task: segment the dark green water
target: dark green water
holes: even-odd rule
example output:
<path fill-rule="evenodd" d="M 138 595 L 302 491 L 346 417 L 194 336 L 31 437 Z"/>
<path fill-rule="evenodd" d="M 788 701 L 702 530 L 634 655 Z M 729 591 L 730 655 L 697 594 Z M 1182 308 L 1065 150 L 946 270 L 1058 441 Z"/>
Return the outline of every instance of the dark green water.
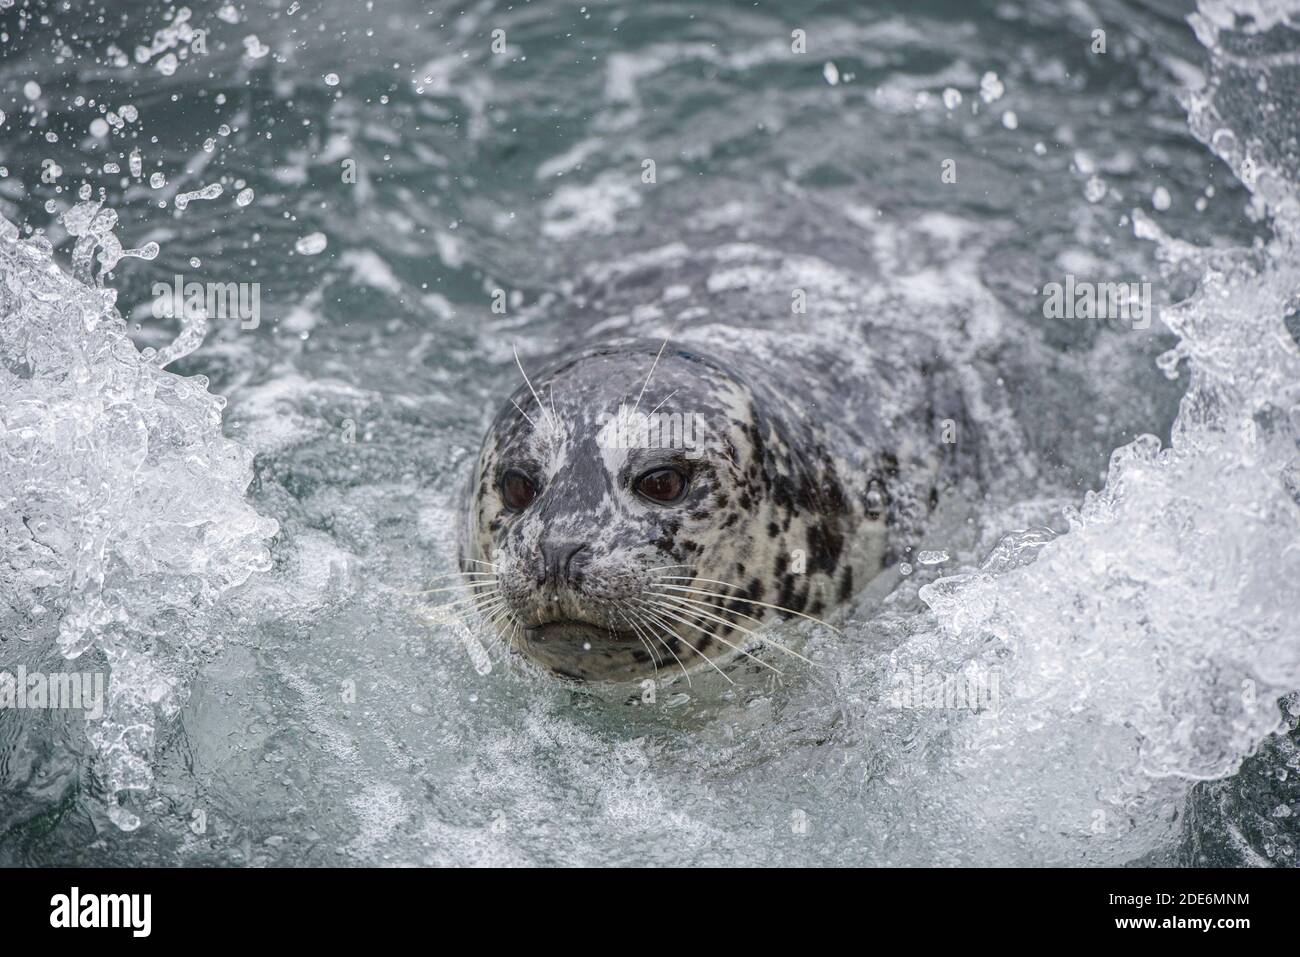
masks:
<path fill-rule="evenodd" d="M 1060 697 L 995 741 L 948 716 L 880 716 L 880 668 L 900 646 L 945 652 L 916 586 L 979 561 L 1006 530 L 1060 522 L 1059 510 L 1102 484 L 1111 451 L 1147 431 L 1167 438 L 1185 385 L 1154 370 L 1175 339 L 1163 326 L 1046 322 L 1039 288 L 1067 273 L 1107 280 L 1154 280 L 1159 304 L 1189 296 L 1195 277 L 1159 271 L 1156 245 L 1133 235 L 1134 208 L 1179 240 L 1237 247 L 1269 234 L 1233 173 L 1192 136 L 1177 95 L 1207 68 L 1183 3 L 426 3 L 193 4 L 189 23 L 207 33 L 139 58 L 134 51 L 177 18 L 167 3 L 17 4 L 1 11 L 0 213 L 23 229 L 44 231 L 65 263 L 72 245 L 56 219 L 86 182 L 118 213 L 125 246 L 160 245 L 154 260 L 123 260 L 108 279 L 139 347 L 165 347 L 178 327 L 151 314 L 153 284 L 173 279 L 259 284 L 258 327 L 215 319 L 201 347 L 169 368 L 229 397 L 224 432 L 256 453 L 251 504 L 280 525 L 271 568 L 227 597 L 186 647 L 202 646 L 184 710 L 159 719 L 152 788 L 129 798 L 141 827 L 125 833 L 107 819 L 98 767 L 77 726 L 0 733 L 0 862 L 37 864 L 640 863 L 1093 863 L 1147 860 L 1292 862 L 1293 833 L 1257 789 L 1225 813 L 1252 834 L 1234 840 L 1204 788 L 1197 834 L 1185 831 L 1188 782 L 1140 779 L 1130 719 L 1104 707 L 1085 721 Z M 918 568 L 889 603 L 856 608 L 846 644 L 809 639 L 828 669 L 782 683 L 673 692 L 658 709 L 637 709 L 505 667 L 481 675 L 452 629 L 424 624 L 410 592 L 450 566 L 464 468 L 514 371 L 512 347 L 533 361 L 612 328 L 661 337 L 672 322 L 788 308 L 790 274 L 809 284 L 828 321 L 849 301 L 944 335 L 982 393 L 992 480 L 933 544 L 952 553 L 946 568 Z M 99 136 L 90 123 L 129 102 L 139 119 Z M 177 208 L 176 196 L 213 184 L 222 192 Z M 1097 810 L 1138 823 L 1097 831 Z M 324 251 L 304 254 L 304 237 L 324 236 Z M 718 279 L 748 269 L 740 286 Z"/>

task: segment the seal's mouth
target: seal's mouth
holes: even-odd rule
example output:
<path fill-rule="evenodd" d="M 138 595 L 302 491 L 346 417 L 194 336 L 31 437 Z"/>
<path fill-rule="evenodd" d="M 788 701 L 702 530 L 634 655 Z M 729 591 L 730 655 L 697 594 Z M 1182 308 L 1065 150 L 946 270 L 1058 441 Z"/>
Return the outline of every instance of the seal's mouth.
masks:
<path fill-rule="evenodd" d="M 591 622 L 572 619 L 559 619 L 524 628 L 524 638 L 530 642 L 548 642 L 558 644 L 585 643 L 595 644 L 599 643 L 635 641 L 635 637 L 630 632 L 612 629 Z"/>

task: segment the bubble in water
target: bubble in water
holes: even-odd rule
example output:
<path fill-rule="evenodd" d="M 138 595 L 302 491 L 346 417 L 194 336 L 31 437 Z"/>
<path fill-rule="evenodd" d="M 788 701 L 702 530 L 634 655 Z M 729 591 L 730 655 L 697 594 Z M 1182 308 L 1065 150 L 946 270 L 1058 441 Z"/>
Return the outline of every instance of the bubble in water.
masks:
<path fill-rule="evenodd" d="M 3 124 L 6 118 L 6 116 L 3 110 L 0 110 L 0 125 L 4 125 Z"/>
<path fill-rule="evenodd" d="M 1153 192 L 1151 201 L 1154 208 L 1159 211 L 1165 211 L 1169 209 L 1171 205 L 1171 195 L 1165 187 L 1159 186 Z"/>
<path fill-rule="evenodd" d="M 34 81 L 29 81 L 23 85 L 23 92 L 27 99 L 33 101 L 37 100 L 41 94 L 41 87 Z"/>
<path fill-rule="evenodd" d="M 835 64 L 831 61 L 827 61 L 823 67 L 823 75 L 825 80 L 829 85 L 834 86 L 839 83 L 839 71 Z"/>
<path fill-rule="evenodd" d="M 98 139 L 102 139 L 108 135 L 110 130 L 109 124 L 103 118 L 96 118 L 89 124 L 89 131 L 92 136 Z"/>
<path fill-rule="evenodd" d="M 165 185 L 165 177 L 163 173 L 159 172 L 154 172 L 150 177 L 149 182 L 151 187 L 156 189 L 161 188 Z"/>
<path fill-rule="evenodd" d="M 917 555 L 917 563 L 924 565 L 936 565 L 945 562 L 949 559 L 949 555 L 947 551 L 943 550 L 922 550 Z"/>
<path fill-rule="evenodd" d="M 130 174 L 138 178 L 142 175 L 142 159 L 139 149 L 133 149 L 129 156 L 128 162 Z"/>
<path fill-rule="evenodd" d="M 138 117 L 138 111 L 132 104 L 126 104 L 119 109 L 119 114 L 126 123 L 133 123 Z"/>
<path fill-rule="evenodd" d="M 270 52 L 269 47 L 263 44 L 254 33 L 244 38 L 243 42 L 245 47 L 246 56 L 252 59 L 259 59 L 265 56 Z"/>
<path fill-rule="evenodd" d="M 1002 125 L 1009 130 L 1014 130 L 1018 128 L 1018 115 L 1013 111 L 1008 110 L 1003 113 L 1001 117 Z"/>
<path fill-rule="evenodd" d="M 1094 175 L 1085 183 L 1084 194 L 1086 199 L 1091 203 L 1095 203 L 1099 202 L 1106 196 L 1107 188 L 1103 180 Z"/>
<path fill-rule="evenodd" d="M 197 257 L 190 257 L 189 263 L 192 268 L 199 268 L 201 265 L 201 260 Z"/>
<path fill-rule="evenodd" d="M 963 98 L 961 92 L 952 87 L 948 87 L 943 90 L 942 99 L 946 109 L 953 110 L 961 105 Z"/>
<path fill-rule="evenodd" d="M 338 85 L 340 81 L 339 74 L 331 72 L 324 75 L 324 81 L 327 86 L 333 87 Z"/>
<path fill-rule="evenodd" d="M 245 188 L 238 193 L 235 201 L 238 206 L 244 207 L 250 204 L 254 198 L 254 192 L 252 188 Z"/>
<path fill-rule="evenodd" d="M 980 95 L 985 103 L 991 103 L 1001 98 L 1005 92 L 1005 86 L 1000 80 L 996 72 L 989 71 L 983 74 L 980 81 Z"/>
<path fill-rule="evenodd" d="M 156 65 L 157 70 L 164 76 L 172 76 L 176 71 L 179 65 L 179 61 L 174 53 L 168 53 L 159 59 Z"/>
<path fill-rule="evenodd" d="M 321 253 L 327 247 L 327 238 L 323 232 L 315 232 L 298 239 L 295 245 L 296 252 L 301 255 L 315 255 Z"/>

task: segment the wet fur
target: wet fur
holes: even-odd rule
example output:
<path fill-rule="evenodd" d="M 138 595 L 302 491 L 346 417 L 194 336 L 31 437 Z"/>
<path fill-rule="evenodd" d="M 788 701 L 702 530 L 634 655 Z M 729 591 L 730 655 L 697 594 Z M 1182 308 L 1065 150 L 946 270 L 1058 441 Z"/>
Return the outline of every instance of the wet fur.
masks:
<path fill-rule="evenodd" d="M 699 415 L 705 424 L 701 451 L 617 449 L 602 446 L 600 415 L 632 407 L 663 342 L 617 339 L 576 352 L 522 383 L 500 410 L 486 436 L 470 488 L 461 567 L 468 572 L 493 570 L 505 612 L 495 624 L 516 649 L 554 672 L 588 681 L 647 678 L 658 668 L 706 667 L 701 658 L 727 659 L 756 644 L 742 629 L 754 630 L 785 613 L 738 599 L 751 599 L 820 617 L 845 600 L 908 547 L 938 495 L 944 447 L 939 440 L 940 421 L 961 411 L 955 400 L 936 401 L 937 364 L 898 364 L 898 356 L 926 354 L 894 332 L 855 352 L 792 336 L 705 326 L 677 338 L 661 355 L 637 408 Z M 655 601 L 657 575 L 689 575 L 692 567 L 697 578 L 734 583 L 737 588 L 679 580 L 670 583 L 727 594 L 724 600 L 675 591 L 670 594 L 722 604 L 709 612 L 728 623 L 694 619 L 699 629 L 671 619 L 672 635 L 661 621 L 650 638 L 627 624 L 638 600 Z M 648 468 L 673 463 L 691 477 L 683 502 L 664 506 L 638 497 L 631 485 Z M 538 584 L 542 542 L 582 543 L 584 558 L 572 581 Z M 517 514 L 506 509 L 499 485 L 508 468 L 522 468 L 541 489 L 535 502 Z M 570 635 L 530 638 L 529 627 L 560 617 L 593 624 Z M 800 550 L 807 567 L 796 570 Z"/>

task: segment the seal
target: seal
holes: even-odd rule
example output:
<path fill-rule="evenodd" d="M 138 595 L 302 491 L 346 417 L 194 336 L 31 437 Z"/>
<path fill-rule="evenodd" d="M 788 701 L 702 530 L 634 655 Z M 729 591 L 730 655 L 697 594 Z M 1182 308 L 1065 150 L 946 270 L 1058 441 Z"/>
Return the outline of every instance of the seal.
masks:
<path fill-rule="evenodd" d="M 954 413 L 935 401 L 934 350 L 897 331 L 880 330 L 857 349 L 786 331 L 704 326 L 665 342 L 621 337 L 566 354 L 531 380 L 519 362 L 524 381 L 498 412 L 487 433 L 470 483 L 461 555 L 462 603 L 477 608 L 506 644 L 554 673 L 586 681 L 642 680 L 664 667 L 687 672 L 747 658 L 764 663 L 765 651 L 800 656 L 763 627 L 773 620 L 794 617 L 818 619 L 903 554 L 938 499 L 944 458 L 938 420 Z"/>

